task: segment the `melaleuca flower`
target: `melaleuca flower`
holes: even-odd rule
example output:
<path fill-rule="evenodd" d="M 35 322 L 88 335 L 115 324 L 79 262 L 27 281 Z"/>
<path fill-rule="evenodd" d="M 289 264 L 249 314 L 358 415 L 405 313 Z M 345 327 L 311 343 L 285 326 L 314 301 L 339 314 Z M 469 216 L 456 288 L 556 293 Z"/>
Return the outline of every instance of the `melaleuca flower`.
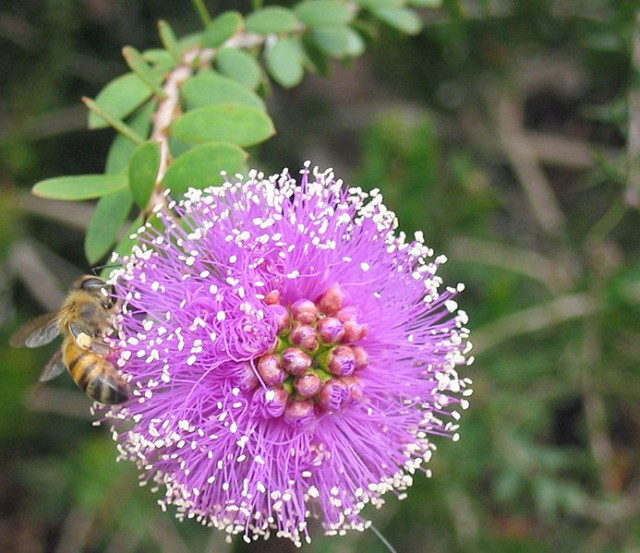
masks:
<path fill-rule="evenodd" d="M 266 179 L 256 171 L 215 188 L 189 191 L 184 199 L 157 212 L 164 225 L 149 224 L 137 232 L 138 245 L 113 277 L 124 303 L 119 323 L 118 365 L 131 381 L 132 400 L 108 413 L 122 457 L 138 463 L 143 481 L 156 483 L 166 494 L 160 505 L 175 505 L 179 517 L 193 518 L 251 540 L 274 532 L 299 544 L 309 538 L 308 519 L 319 517 L 327 534 L 368 527 L 359 512 L 369 503 L 380 506 L 387 491 L 403 496 L 416 470 L 423 470 L 434 449 L 432 435 L 456 436 L 457 406 L 466 407 L 467 380 L 458 376 L 456 367 L 468 363 L 466 317 L 453 299 L 463 286 L 445 288 L 436 273 L 445 258 L 434 256 L 419 234 L 410 243 L 398 229 L 395 215 L 386 209 L 378 192 L 345 187 L 330 173 L 304 169 L 299 183 L 286 172 Z"/>

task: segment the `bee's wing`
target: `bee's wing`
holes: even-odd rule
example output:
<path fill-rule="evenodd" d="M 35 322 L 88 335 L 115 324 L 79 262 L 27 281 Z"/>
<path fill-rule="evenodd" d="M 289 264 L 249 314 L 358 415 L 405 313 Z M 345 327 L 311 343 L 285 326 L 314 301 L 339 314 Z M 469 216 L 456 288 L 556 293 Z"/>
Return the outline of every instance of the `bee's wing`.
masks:
<path fill-rule="evenodd" d="M 13 347 L 25 346 L 31 348 L 42 346 L 50 342 L 60 334 L 59 311 L 42 315 L 29 321 L 17 329 L 10 338 L 9 344 Z"/>
<path fill-rule="evenodd" d="M 62 356 L 62 352 L 59 348 L 51 358 L 45 366 L 39 378 L 41 382 L 47 381 L 53 379 L 64 371 L 65 367 Z"/>

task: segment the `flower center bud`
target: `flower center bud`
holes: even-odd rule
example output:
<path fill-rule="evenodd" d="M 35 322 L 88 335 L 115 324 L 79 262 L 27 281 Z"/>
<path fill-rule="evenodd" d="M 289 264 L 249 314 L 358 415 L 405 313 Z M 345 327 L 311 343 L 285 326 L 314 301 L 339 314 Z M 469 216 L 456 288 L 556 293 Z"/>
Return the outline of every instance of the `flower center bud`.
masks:
<path fill-rule="evenodd" d="M 363 384 L 359 372 L 368 367 L 368 355 L 366 349 L 356 342 L 366 337 L 368 326 L 358 321 L 358 308 L 343 305 L 346 295 L 337 283 L 331 286 L 317 299 L 302 298 L 289 305 L 282 305 L 279 291 L 270 291 L 264 301 L 274 314 L 278 330 L 277 344 L 268 352 L 255 360 L 257 376 L 254 381 L 248 376 L 245 380 L 255 385 L 253 401 L 260 413 L 269 418 L 283 418 L 287 423 L 296 425 L 305 424 L 321 414 L 341 411 L 351 404 L 363 400 Z"/>

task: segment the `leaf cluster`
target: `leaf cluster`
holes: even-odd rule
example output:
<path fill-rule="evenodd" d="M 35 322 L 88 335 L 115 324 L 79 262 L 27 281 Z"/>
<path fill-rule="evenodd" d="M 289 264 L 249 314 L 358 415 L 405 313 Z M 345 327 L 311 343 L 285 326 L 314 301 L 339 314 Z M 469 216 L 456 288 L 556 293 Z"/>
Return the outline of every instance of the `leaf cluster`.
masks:
<path fill-rule="evenodd" d="M 236 11 L 227 11 L 213 19 L 205 12 L 201 13 L 204 25 L 201 31 L 179 39 L 167 21 L 159 22 L 159 35 L 163 47 L 140 52 L 129 45 L 122 50 L 130 71 L 109 82 L 94 100 L 85 98 L 85 103 L 90 110 L 88 123 L 91 129 L 114 128 L 117 132 L 109 151 L 104 174 L 63 176 L 39 181 L 32 192 L 39 197 L 65 201 L 98 200 L 86 237 L 85 254 L 91 265 L 102 259 L 117 241 L 119 254 L 127 254 L 133 243 L 127 236 L 162 204 L 165 190 L 178 197 L 191 187 L 202 188 L 221 184 L 225 175 L 242 171 L 249 154 L 247 149 L 265 141 L 276 132 L 264 100 L 269 91 L 271 79 L 284 88 L 299 85 L 307 70 L 327 74 L 331 60 L 344 60 L 362 55 L 367 41 L 375 34 L 374 21 L 378 20 L 405 33 L 415 34 L 422 28 L 420 19 L 410 6 L 426 6 L 433 3 L 416 0 L 362 0 L 354 4 L 339 0 L 305 0 L 290 8 L 279 6 L 261 7 L 244 16 Z M 127 224 L 131 229 L 123 235 L 123 228 Z"/>

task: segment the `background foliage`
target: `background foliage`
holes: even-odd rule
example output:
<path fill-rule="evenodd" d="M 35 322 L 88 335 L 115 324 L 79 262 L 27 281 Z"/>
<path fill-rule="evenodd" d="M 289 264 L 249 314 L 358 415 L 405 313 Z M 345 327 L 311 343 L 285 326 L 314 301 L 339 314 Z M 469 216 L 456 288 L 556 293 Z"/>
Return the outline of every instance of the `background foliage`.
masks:
<path fill-rule="evenodd" d="M 407 231 L 423 229 L 428 243 L 450 257 L 446 278 L 467 283 L 464 306 L 470 314 L 477 360 L 471 371 L 476 386 L 471 408 L 463 419 L 460 443 L 440 441 L 431 479 L 418 477 L 407 499 L 369 514 L 379 529 L 400 552 L 634 552 L 640 550 L 640 263 L 639 250 L 640 144 L 640 19 L 635 2 L 618 0 L 535 0 L 530 2 L 446 0 L 440 8 L 419 11 L 425 29 L 410 39 L 387 27 L 367 45 L 367 54 L 351 63 L 331 64 L 329 78 L 309 74 L 295 89 L 271 88 L 266 105 L 279 134 L 251 150 L 251 163 L 271 173 L 306 161 L 333 167 L 347 182 L 381 189 Z M 156 20 L 166 19 L 180 37 L 198 28 L 198 18 L 190 3 L 169 1 L 33 0 L 0 7 L 0 157 L 0 521 L 0 552 L 196 552 L 284 550 L 288 543 L 224 544 L 224 536 L 162 513 L 148 489 L 139 489 L 133 467 L 114 461 L 114 448 L 105 429 L 91 427 L 87 400 L 66 377 L 42 387 L 34 383 L 51 350 L 10 350 L 6 344 L 11 330 L 22 320 L 58 306 L 65 288 L 77 274 L 87 271 L 83 242 L 93 209 L 90 203 L 61 203 L 34 198 L 28 190 L 37 181 L 66 174 L 102 173 L 113 131 L 86 131 L 86 110 L 78 98 L 95 97 L 105 84 L 126 71 L 120 48 L 129 43 L 139 51 L 159 45 Z M 315 539 L 308 551 L 386 551 L 373 533 Z M 248 13 L 252 6 L 229 0 L 218 7 Z"/>

